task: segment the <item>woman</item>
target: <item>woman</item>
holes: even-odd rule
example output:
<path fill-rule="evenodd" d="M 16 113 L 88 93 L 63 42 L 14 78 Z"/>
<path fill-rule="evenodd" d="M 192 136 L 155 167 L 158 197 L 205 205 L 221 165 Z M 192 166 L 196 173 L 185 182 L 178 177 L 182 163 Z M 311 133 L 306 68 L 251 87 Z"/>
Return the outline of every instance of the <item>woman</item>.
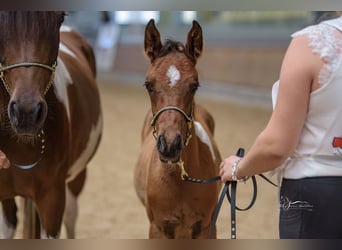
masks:
<path fill-rule="evenodd" d="M 266 127 L 257 138 L 246 156 L 242 159 L 233 155 L 223 160 L 220 171 L 222 182 L 245 179 L 250 176 L 275 169 L 281 181 L 280 196 L 280 211 L 279 230 L 280 238 L 342 238 L 342 97 L 342 17 L 340 17 L 310 26 L 293 34 L 293 38 L 286 52 L 281 69 L 279 81 L 275 83 L 272 92 L 274 110 Z"/>

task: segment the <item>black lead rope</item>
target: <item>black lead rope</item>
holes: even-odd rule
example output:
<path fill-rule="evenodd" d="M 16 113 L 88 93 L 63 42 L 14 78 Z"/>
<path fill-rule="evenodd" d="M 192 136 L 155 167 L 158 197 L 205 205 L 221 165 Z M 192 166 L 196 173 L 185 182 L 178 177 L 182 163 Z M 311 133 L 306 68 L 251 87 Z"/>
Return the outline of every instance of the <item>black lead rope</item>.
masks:
<path fill-rule="evenodd" d="M 251 201 L 249 205 L 245 208 L 240 208 L 236 206 L 236 199 L 237 181 L 230 181 L 226 182 L 221 192 L 214 214 L 211 226 L 210 237 L 212 240 L 216 225 L 216 223 L 225 195 L 231 206 L 231 239 L 236 239 L 236 210 L 241 211 L 246 211 L 250 209 L 254 204 L 256 200 L 257 194 L 257 186 L 256 177 L 252 176 L 253 189 L 253 193 Z M 221 180 L 221 176 L 217 176 L 207 179 L 200 179 L 192 178 L 187 175 L 183 176 L 183 180 L 194 183 L 205 184 Z M 239 148 L 236 154 L 237 156 L 242 157 L 244 156 L 244 148 Z M 274 186 L 279 187 L 275 184 L 262 174 L 258 175 Z M 231 186 L 230 191 L 229 190 L 229 185 Z"/>
<path fill-rule="evenodd" d="M 245 211 L 251 208 L 254 204 L 256 199 L 257 191 L 257 187 L 256 183 L 255 176 L 252 176 L 253 184 L 254 188 L 253 195 L 252 199 L 250 203 L 246 208 L 242 209 L 241 209 L 236 206 L 236 197 L 237 181 L 227 181 L 224 186 L 221 192 L 221 194 L 217 205 L 215 211 L 211 227 L 210 236 L 210 238 L 213 238 L 213 235 L 216 224 L 217 219 L 223 202 L 224 196 L 226 196 L 231 205 L 231 239 L 236 239 L 236 210 L 243 211 Z M 243 148 L 239 148 L 236 154 L 237 156 L 242 157 L 244 156 L 244 150 Z M 231 185 L 231 195 L 229 195 L 229 185 Z"/>

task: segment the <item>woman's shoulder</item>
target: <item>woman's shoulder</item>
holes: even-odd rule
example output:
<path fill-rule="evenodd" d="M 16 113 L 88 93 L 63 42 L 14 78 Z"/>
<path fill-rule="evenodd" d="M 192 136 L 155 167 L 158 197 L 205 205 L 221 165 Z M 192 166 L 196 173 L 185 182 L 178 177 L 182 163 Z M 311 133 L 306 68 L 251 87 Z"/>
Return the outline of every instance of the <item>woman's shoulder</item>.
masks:
<path fill-rule="evenodd" d="M 334 49 L 339 48 L 342 42 L 341 36 L 342 28 L 342 18 L 341 17 L 325 21 L 318 24 L 308 26 L 292 34 L 292 38 L 302 36 L 306 36 L 309 40 L 309 44 L 315 52 L 323 57 L 328 56 L 323 54 L 326 53 L 328 47 L 331 51 L 332 49 L 331 53 L 335 53 Z"/>
<path fill-rule="evenodd" d="M 341 46 L 342 47 L 342 17 L 322 22 L 318 24 L 309 26 L 298 31 L 292 34 L 292 37 L 295 39 L 303 36 L 307 38 L 306 40 L 314 53 L 320 56 L 324 60 L 325 64 L 320 74 L 319 80 L 320 84 L 324 84 L 327 80 L 329 75 L 336 69 L 339 59 L 342 54 Z"/>

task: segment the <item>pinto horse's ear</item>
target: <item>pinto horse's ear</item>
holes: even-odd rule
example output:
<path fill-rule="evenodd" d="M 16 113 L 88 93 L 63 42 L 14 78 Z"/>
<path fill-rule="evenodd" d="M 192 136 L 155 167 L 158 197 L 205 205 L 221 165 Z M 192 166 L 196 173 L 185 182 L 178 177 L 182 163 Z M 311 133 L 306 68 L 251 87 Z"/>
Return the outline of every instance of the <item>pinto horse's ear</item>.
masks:
<path fill-rule="evenodd" d="M 201 55 L 203 47 L 203 40 L 202 29 L 198 22 L 194 20 L 193 21 L 192 27 L 188 34 L 187 38 L 186 47 L 187 52 L 193 57 L 195 62 L 196 62 L 199 56 Z"/>
<path fill-rule="evenodd" d="M 154 19 L 151 19 L 146 26 L 145 31 L 144 45 L 145 53 L 152 63 L 155 59 L 156 59 L 162 46 L 161 40 L 160 38 L 160 34 L 154 23 Z"/>

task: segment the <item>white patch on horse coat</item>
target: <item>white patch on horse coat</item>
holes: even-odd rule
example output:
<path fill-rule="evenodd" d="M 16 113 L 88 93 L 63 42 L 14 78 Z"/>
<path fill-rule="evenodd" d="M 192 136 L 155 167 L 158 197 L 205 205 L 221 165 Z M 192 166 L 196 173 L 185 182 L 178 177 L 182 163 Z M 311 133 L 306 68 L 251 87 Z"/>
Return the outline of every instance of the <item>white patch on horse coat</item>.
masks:
<path fill-rule="evenodd" d="M 58 65 L 56 70 L 55 77 L 54 85 L 55 93 L 59 101 L 64 104 L 67 114 L 69 121 L 70 119 L 70 112 L 69 101 L 67 93 L 67 87 L 68 85 L 73 83 L 69 72 L 64 63 L 60 57 L 58 57 L 57 62 Z"/>
<path fill-rule="evenodd" d="M 72 30 L 72 28 L 71 27 L 66 25 L 62 25 L 60 28 L 60 32 L 71 32 Z"/>
<path fill-rule="evenodd" d="M 68 182 L 72 180 L 84 169 L 85 169 L 86 165 L 89 160 L 90 157 L 93 153 L 98 142 L 99 135 L 100 135 L 102 131 L 103 123 L 102 116 L 99 116 L 96 126 L 93 127 L 91 132 L 89 136 L 89 140 L 87 145 L 85 149 L 81 154 L 80 156 L 75 162 L 70 169 L 68 173 L 69 175 L 66 181 Z"/>
<path fill-rule="evenodd" d="M 173 65 L 171 65 L 168 70 L 167 72 L 167 76 L 169 79 L 169 84 L 170 88 L 171 88 L 176 85 L 177 82 L 180 78 L 180 73 L 178 69 Z"/>
<path fill-rule="evenodd" d="M 60 42 L 59 46 L 59 50 L 70 55 L 75 58 L 77 58 L 75 54 L 67 47 L 61 42 Z M 64 25 L 62 25 L 60 29 L 60 32 L 71 32 L 72 30 L 72 28 L 68 26 Z"/>
<path fill-rule="evenodd" d="M 14 235 L 15 231 L 15 230 L 14 226 L 9 223 L 6 218 L 3 212 L 2 206 L 0 206 L 0 239 L 12 239 Z"/>
<path fill-rule="evenodd" d="M 64 224 L 66 229 L 67 237 L 68 239 L 72 239 L 75 238 L 75 226 L 78 213 L 78 206 L 76 197 L 73 195 L 68 186 L 66 188 L 66 204 L 63 219 Z"/>
<path fill-rule="evenodd" d="M 62 43 L 60 43 L 59 46 L 59 50 L 65 53 L 70 55 L 71 56 L 75 58 L 77 58 L 74 52 L 72 52 L 67 46 Z"/>
<path fill-rule="evenodd" d="M 194 121 L 195 132 L 196 134 L 203 143 L 207 144 L 209 148 L 212 155 L 213 160 L 215 161 L 216 159 L 214 151 L 213 146 L 207 133 L 203 127 L 200 122 L 196 121 Z"/>

